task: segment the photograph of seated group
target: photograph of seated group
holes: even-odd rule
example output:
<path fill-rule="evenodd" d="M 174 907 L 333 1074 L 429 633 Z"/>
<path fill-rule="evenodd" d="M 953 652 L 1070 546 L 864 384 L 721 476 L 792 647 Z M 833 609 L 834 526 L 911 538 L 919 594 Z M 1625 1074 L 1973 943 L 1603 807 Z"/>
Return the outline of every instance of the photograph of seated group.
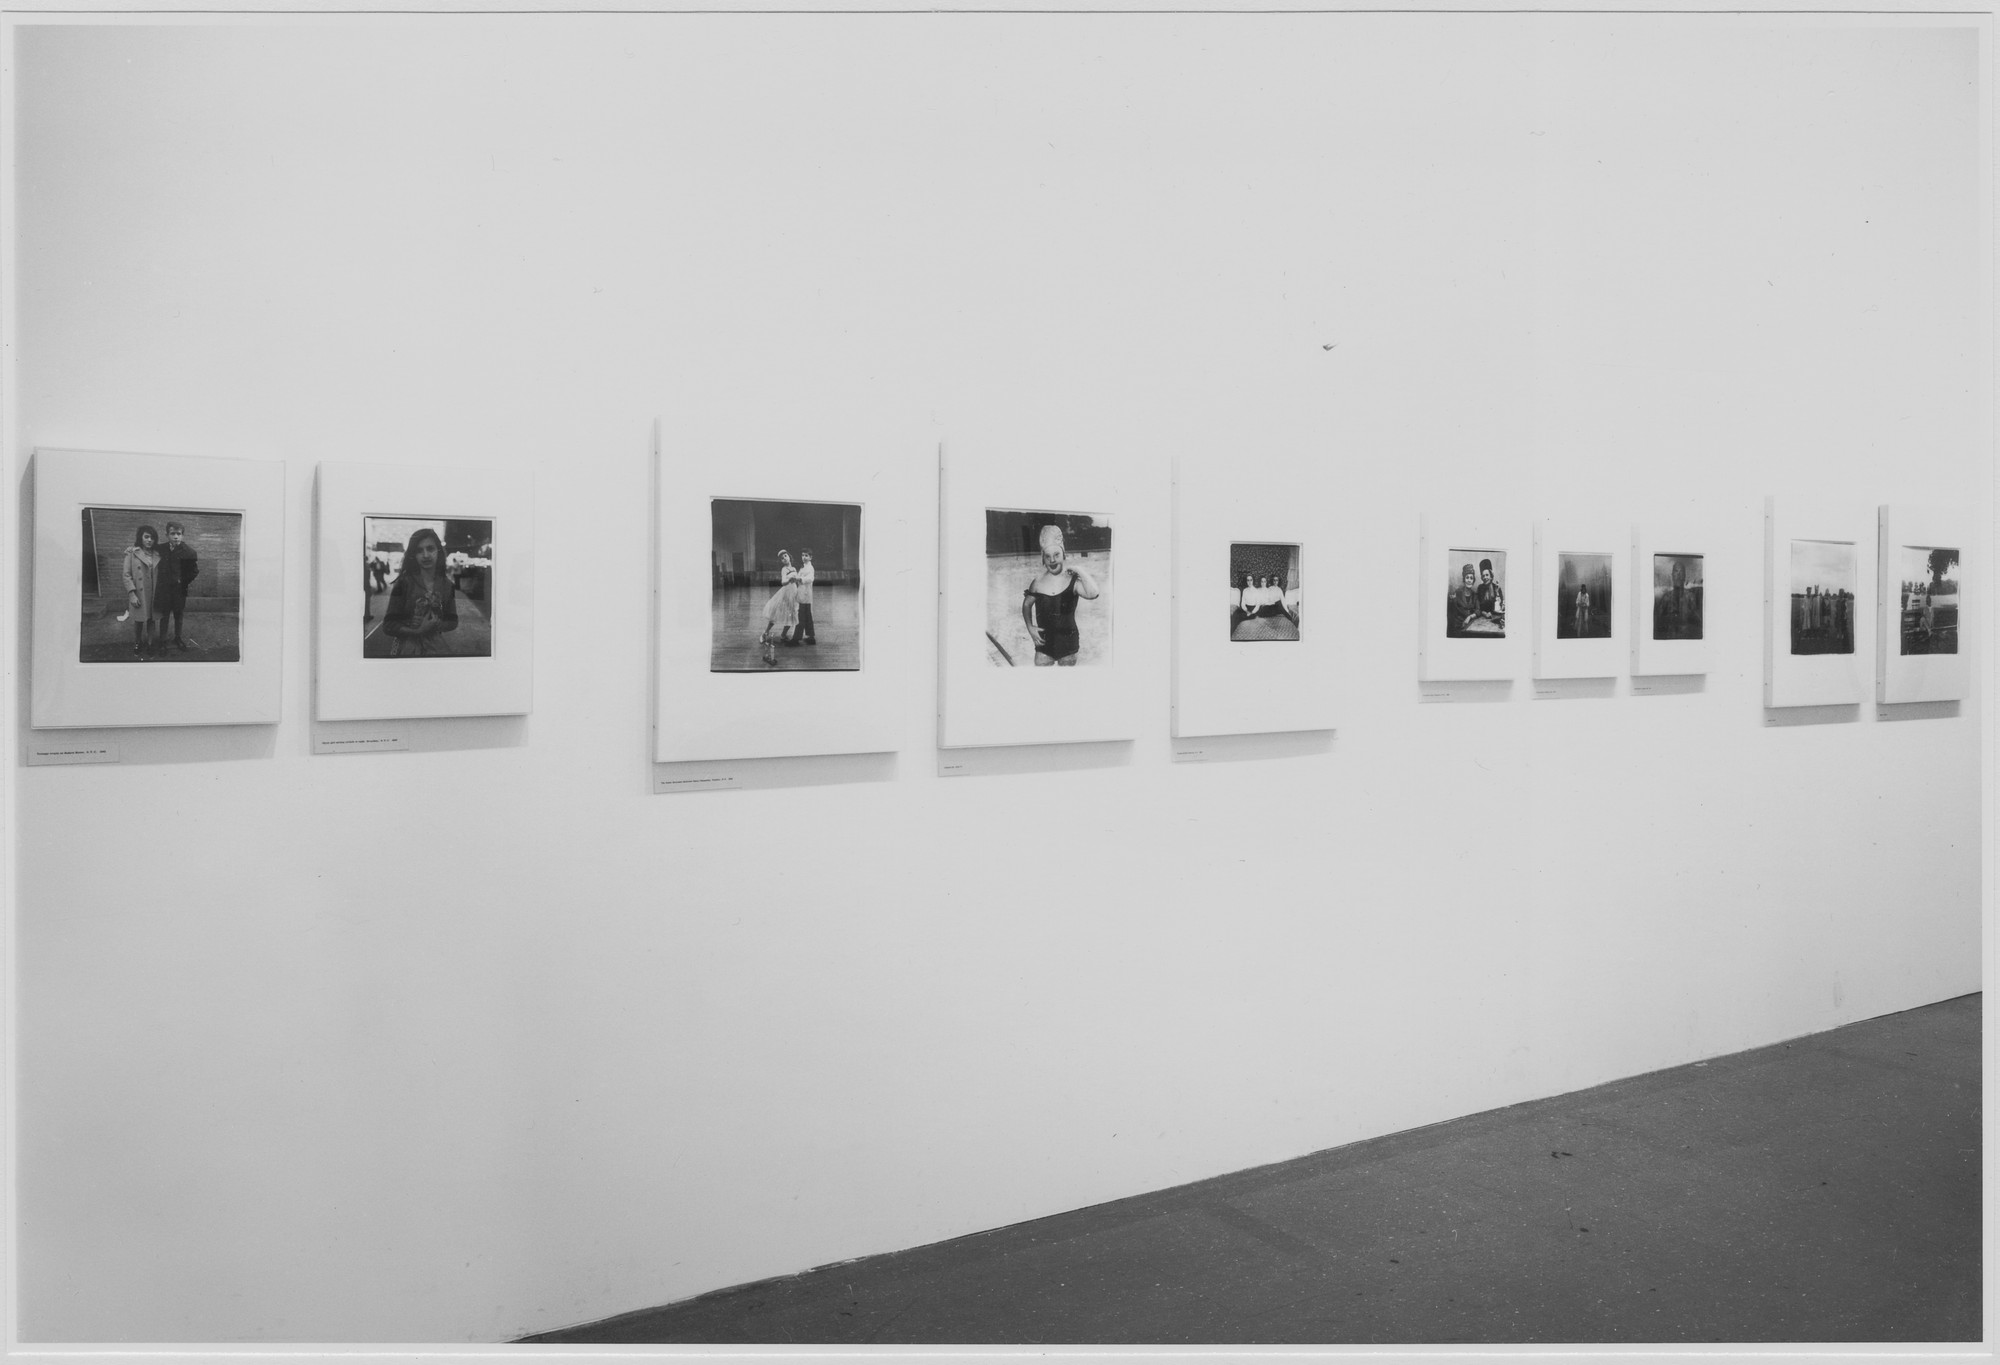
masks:
<path fill-rule="evenodd" d="M 150 662 L 236 662 L 240 661 L 242 514 L 233 512 L 93 506 L 82 508 L 82 567 L 78 658 L 81 663 Z"/>
<path fill-rule="evenodd" d="M 1079 513 L 986 509 L 986 634 L 988 662 L 996 667 L 1101 665 L 1112 658 L 1112 525 L 1107 517 Z"/>
<path fill-rule="evenodd" d="M 452 657 L 492 657 L 494 613 L 490 579 L 494 560 L 493 522 L 489 519 L 376 515 L 363 517 L 363 657 L 371 660 Z"/>
<path fill-rule="evenodd" d="M 1230 549 L 1230 612 L 1229 637 L 1232 642 L 1297 641 L 1301 638 L 1301 547 L 1295 544 L 1246 543 L 1232 542 Z"/>
<path fill-rule="evenodd" d="M 862 607 L 861 561 L 862 507 L 843 503 L 719 498 L 711 500 L 711 672 L 854 671 L 861 669 Z"/>
<path fill-rule="evenodd" d="M 1495 549 L 1486 550 L 1453 548 L 1448 551 L 1449 582 L 1445 622 L 1447 639 L 1503 639 L 1506 635 L 1506 552 Z"/>
<path fill-rule="evenodd" d="M 1904 546 L 1900 548 L 1899 647 L 1900 655 L 1957 654 L 1959 603 L 1957 575 L 1960 551 L 1950 547 Z"/>

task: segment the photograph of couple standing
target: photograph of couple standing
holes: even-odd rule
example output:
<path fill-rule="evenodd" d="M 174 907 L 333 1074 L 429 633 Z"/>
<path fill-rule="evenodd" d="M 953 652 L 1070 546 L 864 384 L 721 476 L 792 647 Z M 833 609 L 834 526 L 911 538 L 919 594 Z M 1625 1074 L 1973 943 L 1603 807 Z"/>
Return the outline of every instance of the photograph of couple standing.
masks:
<path fill-rule="evenodd" d="M 239 662 L 240 611 L 241 513 L 95 507 L 83 509 L 80 662 Z"/>
<path fill-rule="evenodd" d="M 711 672 L 854 671 L 860 668 L 861 583 L 861 509 L 858 505 L 740 499 L 711 500 Z"/>

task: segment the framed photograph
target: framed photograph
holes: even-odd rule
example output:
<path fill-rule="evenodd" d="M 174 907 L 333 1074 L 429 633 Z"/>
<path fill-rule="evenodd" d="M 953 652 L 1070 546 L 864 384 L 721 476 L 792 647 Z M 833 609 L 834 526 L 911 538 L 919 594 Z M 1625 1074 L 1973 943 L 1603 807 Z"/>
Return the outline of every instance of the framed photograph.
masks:
<path fill-rule="evenodd" d="M 1881 616 L 1878 632 L 1877 700 L 1884 703 L 1954 700 L 1965 697 L 1970 679 L 1968 648 L 1962 634 L 1973 619 L 1962 610 L 1966 552 L 1971 542 L 1964 520 L 1948 509 L 1886 504 L 1879 508 L 1878 588 Z"/>
<path fill-rule="evenodd" d="M 35 504 L 31 724 L 43 728 L 277 723 L 281 714 L 284 467 L 278 462 L 69 450 L 38 450 L 34 456 Z"/>
<path fill-rule="evenodd" d="M 828 449 L 798 450 L 768 445 L 711 456 L 680 451 L 660 454 L 656 565 L 659 603 L 654 762 L 888 752 L 900 747 L 899 682 L 889 660 L 886 624 L 895 583 L 879 548 L 883 528 L 878 451 L 846 458 Z"/>
<path fill-rule="evenodd" d="M 1626 615 L 1616 598 L 1628 581 L 1625 569 L 1628 533 L 1602 521 L 1538 520 L 1535 530 L 1535 676 L 1539 678 L 1581 678 L 1617 676 L 1626 663 Z"/>
<path fill-rule="evenodd" d="M 1419 536 L 1419 679 L 1425 681 L 1513 679 L 1520 671 L 1524 643 L 1532 629 L 1533 614 L 1525 599 L 1529 585 L 1521 531 L 1515 524 L 1491 518 L 1432 512 L 1421 518 Z"/>
<path fill-rule="evenodd" d="M 1707 615 L 1706 580 L 1711 531 L 1695 526 L 1647 523 L 1633 527 L 1630 584 L 1631 665 L 1634 675 L 1694 675 L 1708 672 L 1709 623 Z"/>
<path fill-rule="evenodd" d="M 533 504 L 531 476 L 516 470 L 325 463 L 318 469 L 316 543 L 315 715 L 321 722 L 519 714 L 530 711 L 533 691 Z"/>
<path fill-rule="evenodd" d="M 1875 524 L 1864 508 L 1771 498 L 1766 503 L 1766 707 L 1853 704 L 1867 697 L 1867 668 L 1872 656 Z"/>
<path fill-rule="evenodd" d="M 1174 737 L 1331 729 L 1335 723 L 1332 666 L 1336 628 L 1332 618 L 1319 614 L 1308 624 L 1304 599 L 1309 564 L 1317 585 L 1324 586 L 1325 556 L 1333 540 L 1328 515 L 1319 507 L 1287 506 L 1267 496 L 1244 498 L 1233 490 L 1223 469 L 1177 461 L 1174 488 Z"/>
<path fill-rule="evenodd" d="M 1129 528 L 1121 519 L 1116 490 L 1103 481 L 1057 468 L 1049 477 L 1036 477 L 1032 467 L 982 459 L 956 448 L 948 465 L 941 456 L 940 572 L 942 585 L 940 747 L 1076 742 L 1130 738 L 1136 734 L 1138 653 L 1120 635 L 1119 593 Z"/>

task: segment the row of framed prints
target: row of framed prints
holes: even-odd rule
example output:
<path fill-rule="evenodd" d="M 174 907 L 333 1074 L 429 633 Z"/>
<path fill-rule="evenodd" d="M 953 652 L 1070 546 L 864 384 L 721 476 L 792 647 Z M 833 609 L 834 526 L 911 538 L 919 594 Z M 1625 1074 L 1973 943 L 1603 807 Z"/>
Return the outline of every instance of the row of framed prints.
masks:
<path fill-rule="evenodd" d="M 284 466 L 272 462 L 43 450 L 36 454 L 32 724 L 46 728 L 275 723 L 281 710 Z M 800 462 L 726 475 L 660 462 L 656 762 L 885 751 L 901 745 L 900 670 L 886 664 L 882 623 L 901 611 L 873 556 L 868 501 Z M 322 463 L 315 486 L 313 715 L 322 722 L 526 713 L 533 687 L 533 494 L 526 472 Z M 943 748 L 1135 738 L 1145 708 L 1147 662 L 1119 640 L 1119 594 L 1147 590 L 1145 548 L 1129 553 L 1117 484 L 1017 475 L 1002 461 L 949 462 L 940 456 L 939 744 Z M 1545 520 L 1526 526 L 1432 513 L 1419 523 L 1419 679 L 1429 682 L 1707 672 L 1711 549 L 1698 528 Z M 1766 706 L 1854 703 L 1866 697 L 1868 661 L 1882 702 L 1953 700 L 1969 685 L 1960 622 L 1963 533 L 1950 513 L 1909 507 L 1824 508 L 1771 500 L 1766 509 Z M 1306 575 L 1333 543 L 1322 511 L 1234 494 L 1222 478 L 1175 469 L 1172 564 L 1174 736 L 1329 729 L 1334 633 L 1307 620 Z"/>
<path fill-rule="evenodd" d="M 271 461 L 40 449 L 34 459 L 31 724 L 38 728 L 276 724 L 282 709 L 285 466 Z M 518 714 L 530 710 L 533 684 L 533 495 L 527 473 L 328 463 L 319 466 L 316 488 L 314 715 L 324 721 Z"/>
<path fill-rule="evenodd" d="M 1518 677 L 1523 644 L 1532 646 L 1532 676 L 1541 680 L 1708 672 L 1708 549 L 1700 531 L 1666 524 L 1623 526 L 1611 522 L 1537 521 L 1528 540 L 1527 582 L 1520 581 L 1523 539 L 1516 528 L 1468 518 L 1425 516 L 1420 533 L 1420 678 L 1428 682 Z M 1765 705 L 1772 708 L 1860 703 L 1868 696 L 1872 663 L 1874 697 L 1885 704 L 1959 699 L 1969 685 L 1968 659 L 1960 650 L 1960 591 L 1964 530 L 1955 517 L 1936 509 L 1885 505 L 1874 509 L 1768 499 L 1765 506 Z"/>

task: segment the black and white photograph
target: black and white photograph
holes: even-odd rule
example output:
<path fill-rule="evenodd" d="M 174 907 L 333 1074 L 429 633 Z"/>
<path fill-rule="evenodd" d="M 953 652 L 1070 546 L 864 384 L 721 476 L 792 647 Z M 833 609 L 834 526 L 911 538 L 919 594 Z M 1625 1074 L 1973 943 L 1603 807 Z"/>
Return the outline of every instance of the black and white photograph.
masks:
<path fill-rule="evenodd" d="M 1455 548 L 1447 550 L 1448 582 L 1445 630 L 1448 639 L 1503 639 L 1506 635 L 1506 555 L 1505 551 Z"/>
<path fill-rule="evenodd" d="M 362 655 L 369 660 L 456 657 L 490 658 L 493 651 L 493 598 L 494 528 L 491 519 L 382 515 L 364 517 L 362 562 L 364 597 Z"/>
<path fill-rule="evenodd" d="M 1612 633 L 1612 555 L 1608 553 L 1558 552 L 1555 599 L 1557 639 L 1607 639 Z"/>
<path fill-rule="evenodd" d="M 186 509 L 87 507 L 82 509 L 82 561 L 80 663 L 149 662 L 239 662 L 241 655 L 242 514 Z"/>
<path fill-rule="evenodd" d="M 1089 666 L 1109 663 L 1112 649 L 1112 526 L 1108 517 L 1080 513 L 989 508 L 985 511 L 987 574 L 987 659 L 997 667 Z"/>
<path fill-rule="evenodd" d="M 1299 641 L 1302 628 L 1301 575 L 1301 547 L 1295 544 L 1232 542 L 1230 554 L 1230 611 L 1229 638 L 1235 642 Z"/>
<path fill-rule="evenodd" d="M 862 506 L 844 503 L 720 498 L 711 500 L 712 557 L 711 672 L 854 671 L 861 669 L 862 582 Z"/>
<path fill-rule="evenodd" d="M 1958 652 L 1959 590 L 1958 579 L 1960 551 L 1950 547 L 1902 546 L 1900 552 L 1900 655 L 1953 654 Z"/>
<path fill-rule="evenodd" d="M 1661 641 L 1690 641 L 1703 639 L 1703 555 L 1656 553 L 1653 558 L 1653 639 Z"/>
<path fill-rule="evenodd" d="M 1857 556 L 1852 543 L 1795 539 L 1790 544 L 1790 651 L 1793 656 L 1854 653 Z"/>

